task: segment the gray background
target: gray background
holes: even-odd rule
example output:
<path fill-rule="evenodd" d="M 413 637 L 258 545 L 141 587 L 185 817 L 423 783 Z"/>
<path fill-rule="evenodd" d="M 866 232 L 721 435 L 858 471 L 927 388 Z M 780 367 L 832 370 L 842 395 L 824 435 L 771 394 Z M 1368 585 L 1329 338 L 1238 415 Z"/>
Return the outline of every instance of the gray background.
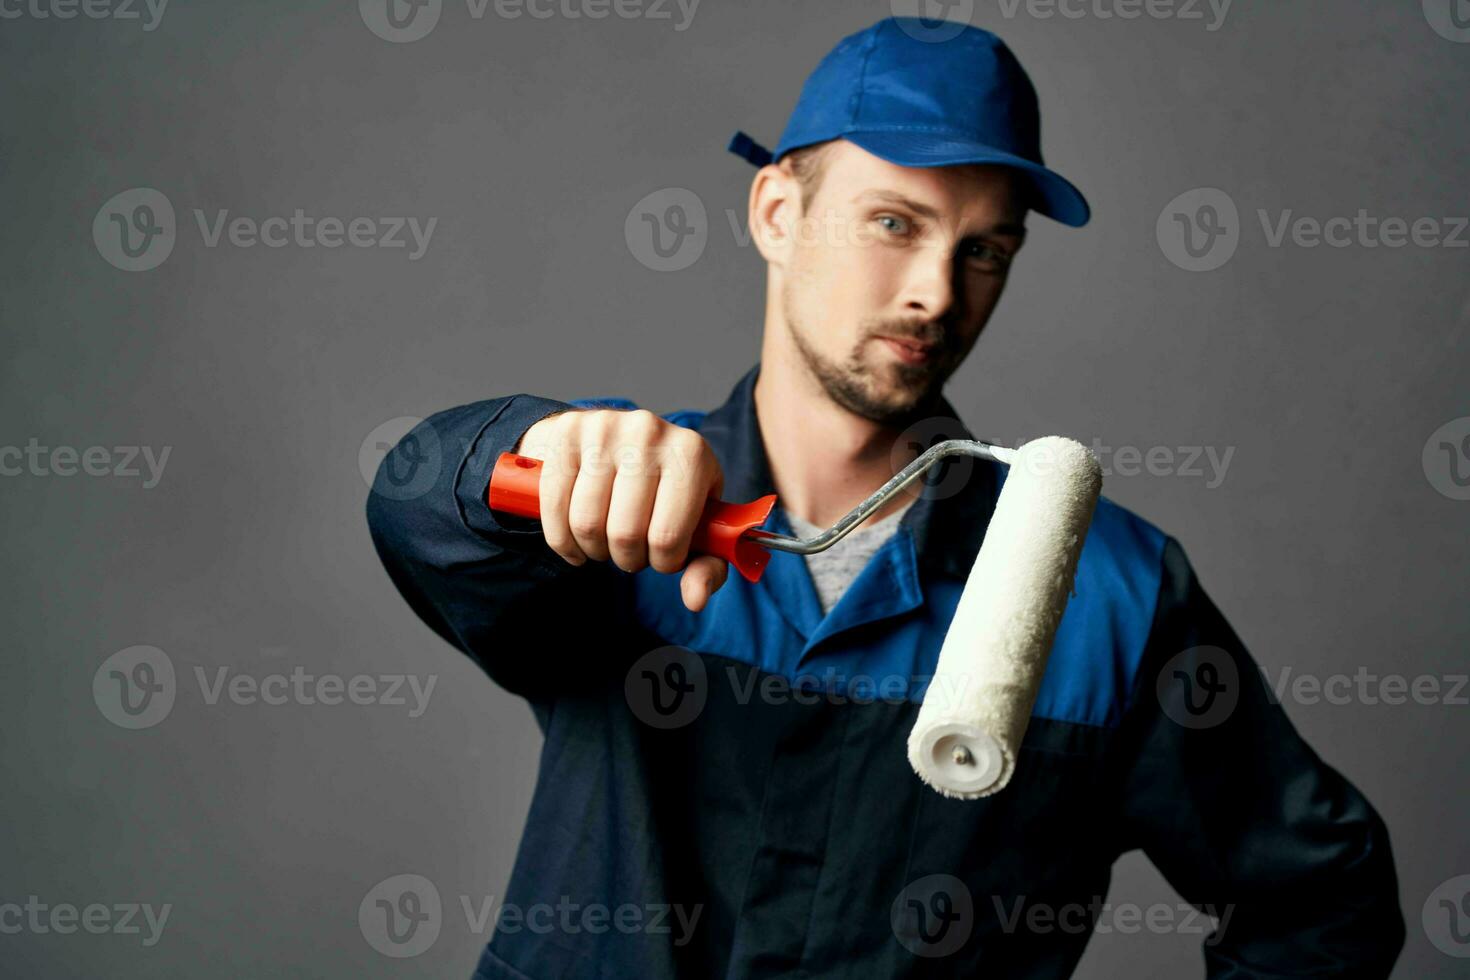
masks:
<path fill-rule="evenodd" d="M 446 0 L 438 27 L 412 44 L 375 37 L 354 3 L 174 2 L 151 32 L 138 20 L 0 19 L 0 93 L 5 123 L 0 445 L 172 447 L 163 477 L 3 476 L 6 628 L 0 901 L 173 903 L 161 942 L 144 950 L 137 935 L 0 935 L 0 973 L 16 976 L 468 976 L 482 942 L 459 908 L 503 893 L 533 785 L 539 740 L 528 710 L 415 620 L 379 567 L 364 526 L 360 446 L 383 421 L 522 390 L 559 398 L 622 394 L 658 411 L 717 405 L 757 355 L 764 266 L 740 236 L 751 168 L 722 148 L 736 126 L 773 145 L 804 76 L 838 37 L 892 12 L 886 3 L 703 0 L 684 31 L 671 19 L 472 16 L 463 0 Z M 1057 431 L 1113 446 L 1234 448 L 1226 478 L 1110 475 L 1106 492 L 1181 539 L 1210 591 L 1268 672 L 1448 675 L 1467 671 L 1470 504 L 1437 491 L 1420 457 L 1438 427 L 1469 414 L 1466 249 L 1269 246 L 1255 215 L 1463 217 L 1470 46 L 1437 35 L 1417 0 L 1235 4 L 1217 31 L 1206 20 L 1039 17 L 989 0 L 955 10 L 1008 39 L 1041 91 L 1047 159 L 1088 193 L 1096 217 L 1078 232 L 1039 218 L 990 329 L 947 392 L 976 433 L 1009 443 Z M 1431 946 L 1420 917 L 1431 890 L 1470 869 L 1465 775 L 1470 707 L 1287 704 L 1309 742 L 1364 790 L 1391 827 L 1409 936 L 1396 978 L 1466 976 L 1470 965 Z M 204 246 L 193 209 L 212 214 L 438 218 L 427 254 L 410 262 L 407 249 Z M 434 674 L 430 707 L 206 703 L 193 672 Z M 446 903 L 439 940 L 414 960 L 381 956 L 358 929 L 357 904 L 378 881 L 403 872 L 428 876 Z M 112 195 L 136 186 L 160 190 L 178 211 L 177 246 L 158 268 L 131 274 L 105 262 L 91 236 L 93 218 Z M 163 649 L 179 671 L 177 702 L 161 724 L 134 732 L 110 723 L 92 697 L 93 676 L 112 653 L 141 643 Z M 1219 187 L 1240 207 L 1239 249 L 1221 269 L 1195 274 L 1171 263 L 1155 235 L 1156 219 L 1178 193 Z M 707 247 L 689 268 L 664 274 L 643 266 L 624 239 L 625 218 L 647 193 L 688 188 L 708 209 Z M 1197 935 L 1097 935 L 1078 976 L 1201 976 Z M 1137 854 L 1119 862 L 1110 900 L 1145 905 L 1179 900 Z"/>

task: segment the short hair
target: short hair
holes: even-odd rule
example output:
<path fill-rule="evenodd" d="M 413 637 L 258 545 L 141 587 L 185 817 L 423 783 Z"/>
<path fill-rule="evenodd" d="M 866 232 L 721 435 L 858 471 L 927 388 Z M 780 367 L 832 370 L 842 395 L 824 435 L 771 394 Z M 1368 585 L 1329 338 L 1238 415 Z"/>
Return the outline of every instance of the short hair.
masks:
<path fill-rule="evenodd" d="M 803 207 L 802 214 L 806 213 L 812 199 L 816 196 L 826 169 L 826 157 L 831 146 L 837 140 L 829 140 L 801 147 L 790 151 L 782 157 L 782 163 L 789 163 L 790 169 L 802 192 L 803 198 Z"/>

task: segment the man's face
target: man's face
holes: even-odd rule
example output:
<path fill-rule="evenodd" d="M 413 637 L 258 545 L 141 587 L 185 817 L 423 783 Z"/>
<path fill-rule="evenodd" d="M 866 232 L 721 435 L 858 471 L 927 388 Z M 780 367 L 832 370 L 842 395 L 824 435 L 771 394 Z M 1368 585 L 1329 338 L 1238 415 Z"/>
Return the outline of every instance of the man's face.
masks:
<path fill-rule="evenodd" d="M 990 166 L 908 168 L 889 163 L 843 139 L 827 147 L 824 174 L 800 221 L 783 273 L 781 302 L 799 354 L 831 398 L 854 413 L 882 424 L 902 424 L 936 406 L 942 387 L 971 350 L 1002 293 L 1010 261 L 1023 242 L 1025 209 L 1018 179 L 1009 168 Z M 907 352 L 901 341 L 925 346 L 918 354 Z"/>

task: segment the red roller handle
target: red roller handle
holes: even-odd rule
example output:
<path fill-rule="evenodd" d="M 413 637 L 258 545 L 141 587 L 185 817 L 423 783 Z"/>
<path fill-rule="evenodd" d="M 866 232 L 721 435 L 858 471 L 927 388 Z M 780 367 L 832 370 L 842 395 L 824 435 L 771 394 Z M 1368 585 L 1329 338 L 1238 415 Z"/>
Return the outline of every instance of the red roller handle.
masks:
<path fill-rule="evenodd" d="M 777 498 L 773 493 L 748 503 L 730 503 L 710 498 L 691 538 L 690 554 L 712 555 L 730 562 L 747 581 L 758 582 L 769 560 L 769 552 L 747 534 L 766 520 Z M 539 484 L 543 462 L 537 459 L 506 452 L 501 454 L 492 473 L 487 494 L 487 504 L 495 511 L 535 519 L 540 517 Z"/>

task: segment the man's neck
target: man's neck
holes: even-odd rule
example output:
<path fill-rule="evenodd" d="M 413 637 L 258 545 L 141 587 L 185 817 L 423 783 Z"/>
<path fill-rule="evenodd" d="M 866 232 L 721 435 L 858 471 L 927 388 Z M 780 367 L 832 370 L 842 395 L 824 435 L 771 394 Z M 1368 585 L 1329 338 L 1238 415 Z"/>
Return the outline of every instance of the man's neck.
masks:
<path fill-rule="evenodd" d="M 809 373 L 792 359 L 763 359 L 754 389 L 756 415 L 779 504 L 786 511 L 824 528 L 833 524 L 877 490 L 916 455 L 912 447 L 895 445 L 900 432 L 858 416 L 834 402 Z M 867 519 L 869 523 L 882 519 L 912 502 L 913 487 L 900 493 Z"/>

